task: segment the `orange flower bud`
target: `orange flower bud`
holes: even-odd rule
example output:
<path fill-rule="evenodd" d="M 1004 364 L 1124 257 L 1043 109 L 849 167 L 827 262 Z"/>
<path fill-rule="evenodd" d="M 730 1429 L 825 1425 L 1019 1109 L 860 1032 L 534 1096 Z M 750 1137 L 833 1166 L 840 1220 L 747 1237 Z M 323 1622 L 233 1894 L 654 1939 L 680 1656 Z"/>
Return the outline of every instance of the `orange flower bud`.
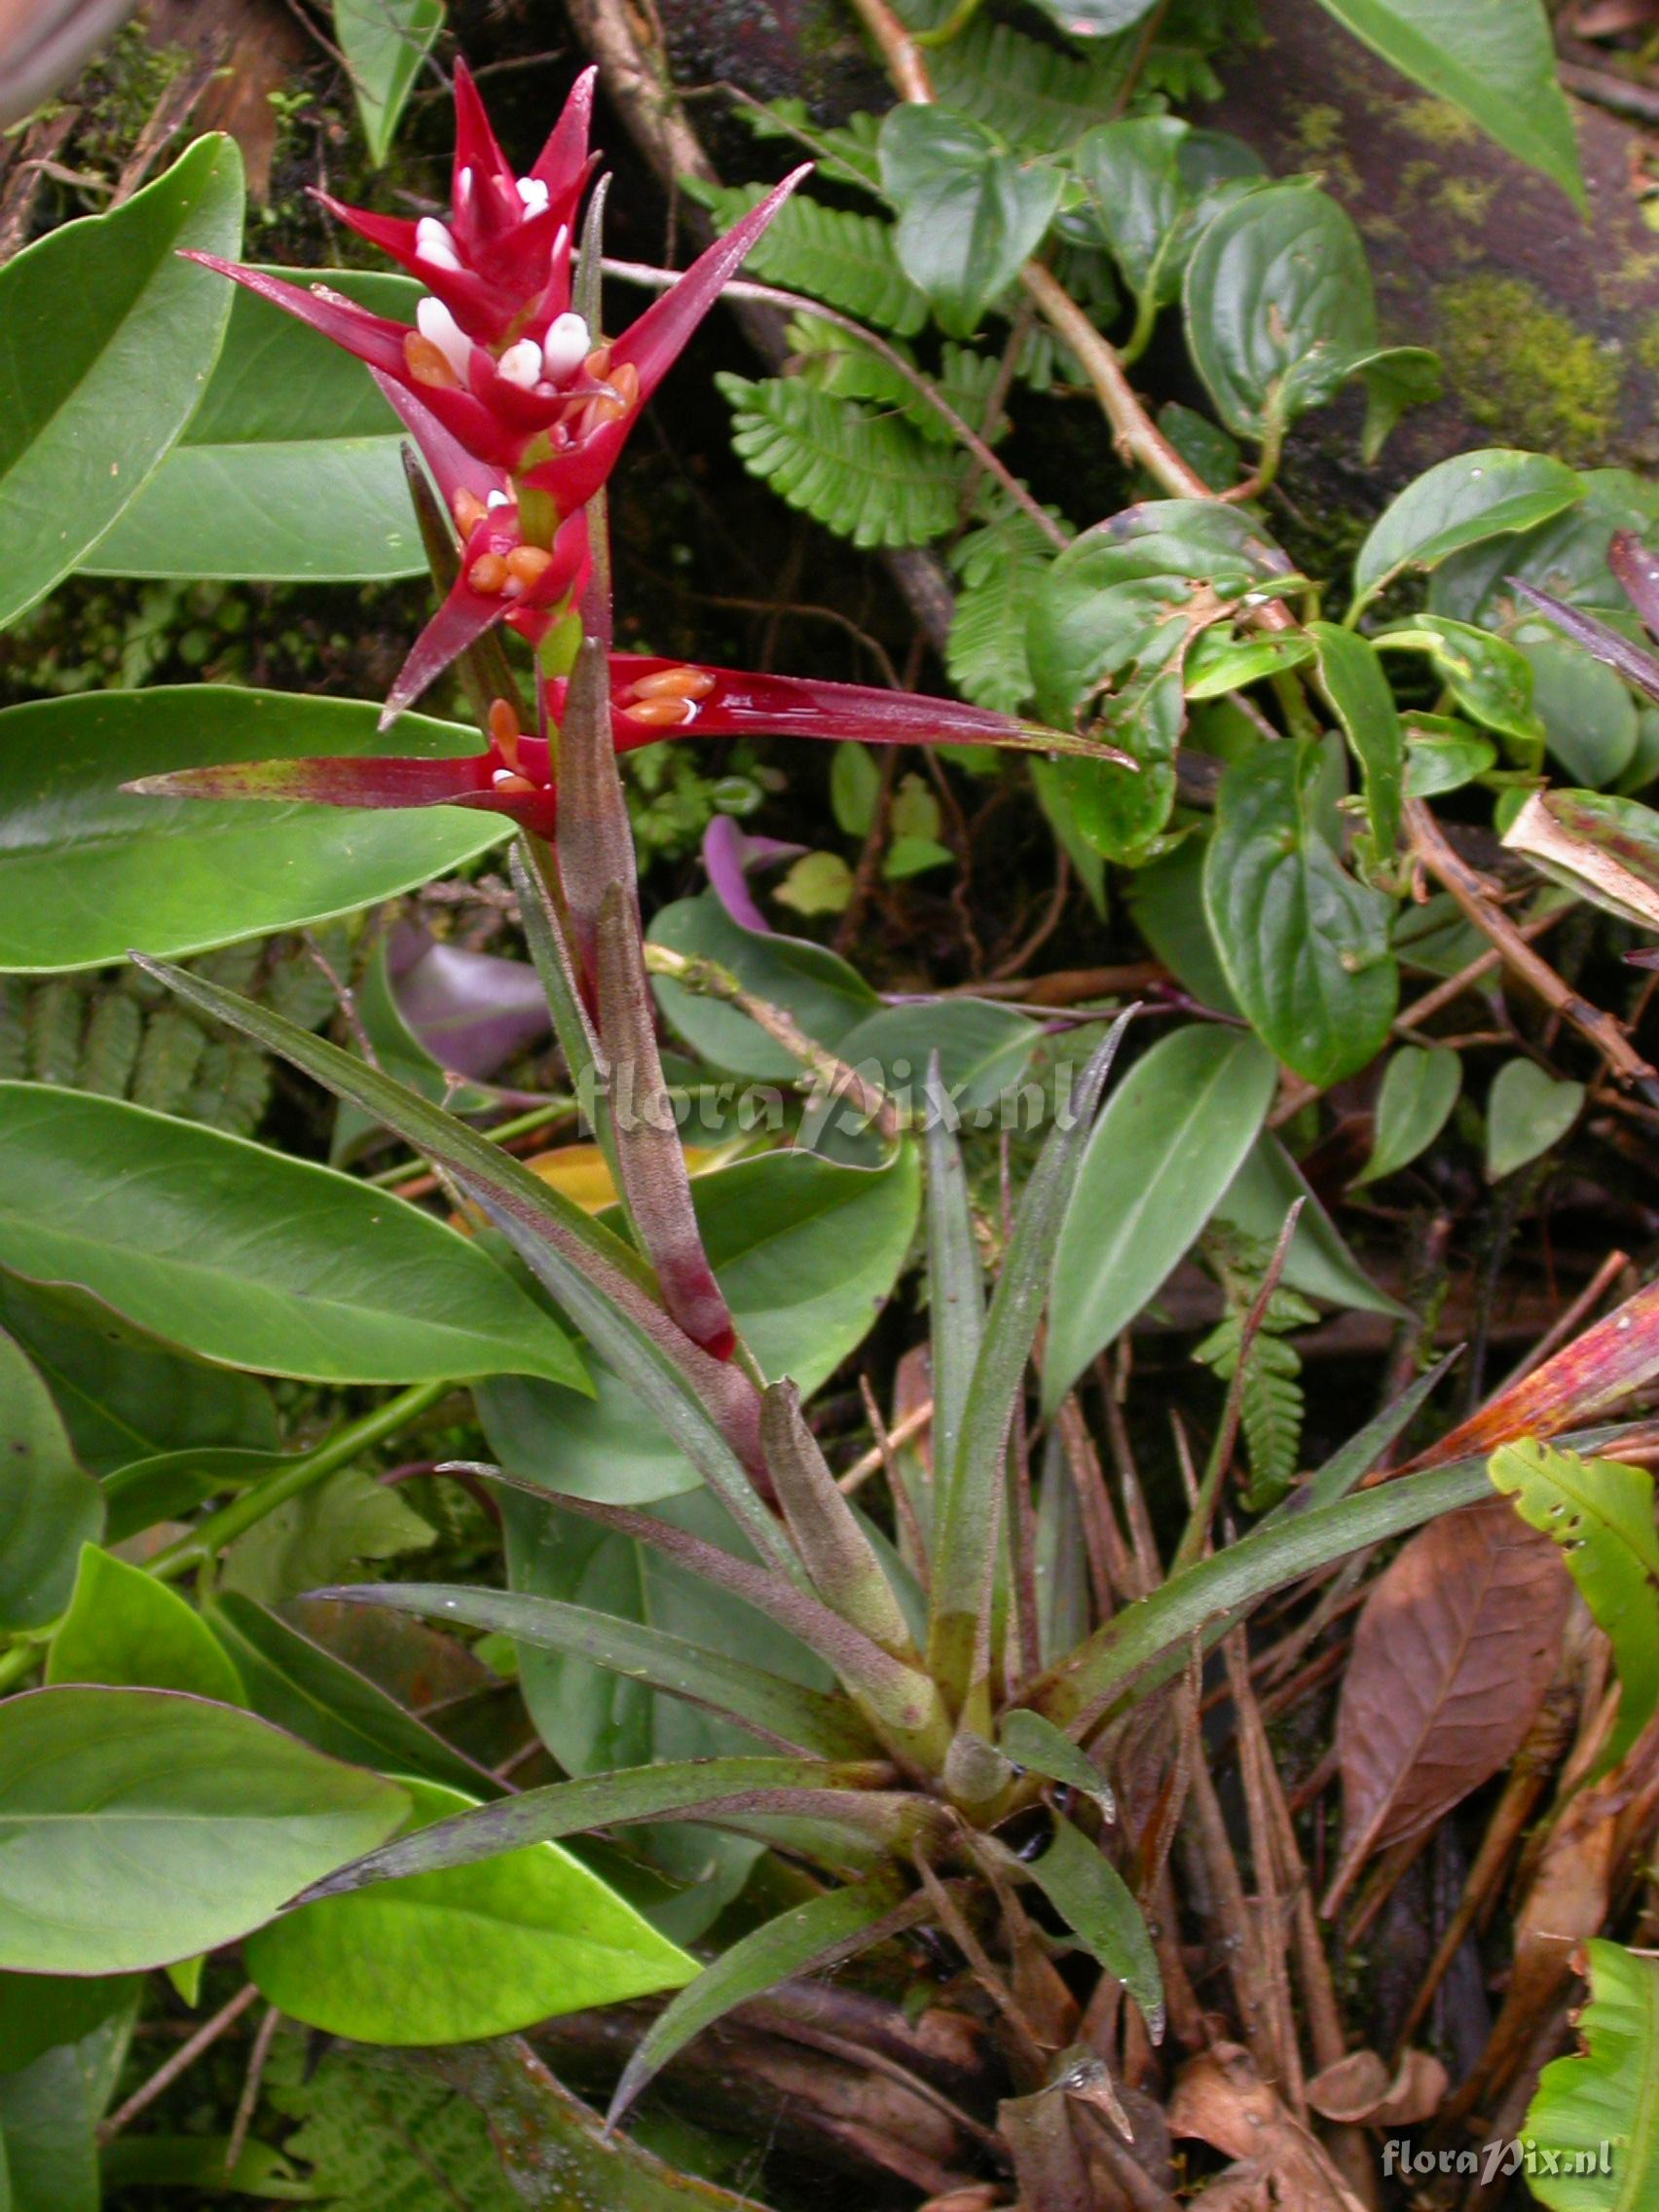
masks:
<path fill-rule="evenodd" d="M 461 389 L 461 381 L 439 348 L 418 332 L 411 331 L 404 340 L 405 360 L 412 378 L 420 385 L 446 389 Z"/>
<path fill-rule="evenodd" d="M 504 558 L 488 552 L 473 563 L 468 572 L 468 582 L 473 590 L 488 596 L 499 595 L 506 581 L 509 573 Z"/>
<path fill-rule="evenodd" d="M 695 703 L 687 697 L 660 696 L 644 699 L 621 710 L 626 719 L 642 726 L 667 728 L 682 726 L 695 719 Z"/>
<path fill-rule="evenodd" d="M 518 716 L 512 704 L 507 699 L 498 698 L 491 703 L 488 719 L 489 736 L 496 751 L 516 769 L 519 759 L 518 746 L 521 734 Z"/>
<path fill-rule="evenodd" d="M 660 670 L 639 679 L 629 688 L 629 698 L 644 699 L 664 697 L 700 700 L 710 695 L 717 686 L 717 679 L 711 672 L 686 665 Z"/>
<path fill-rule="evenodd" d="M 453 504 L 454 517 L 462 537 L 469 537 L 487 512 L 485 502 L 473 492 L 463 487 L 455 494 Z"/>
<path fill-rule="evenodd" d="M 553 556 L 548 549 L 533 545 L 522 545 L 515 548 L 504 557 L 508 575 L 527 591 L 533 588 L 552 565 Z"/>

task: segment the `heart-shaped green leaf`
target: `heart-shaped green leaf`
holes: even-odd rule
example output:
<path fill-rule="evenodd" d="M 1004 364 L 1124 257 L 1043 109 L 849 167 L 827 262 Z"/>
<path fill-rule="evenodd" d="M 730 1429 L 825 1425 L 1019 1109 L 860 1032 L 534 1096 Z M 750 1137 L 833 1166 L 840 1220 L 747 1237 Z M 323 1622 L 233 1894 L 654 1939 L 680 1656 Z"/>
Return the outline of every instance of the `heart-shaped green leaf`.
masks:
<path fill-rule="evenodd" d="M 1518 1057 L 1507 1061 L 1494 1078 L 1489 1098 L 1487 1122 L 1487 1174 L 1493 1183 L 1534 1160 L 1566 1136 L 1583 1108 L 1586 1092 L 1583 1084 L 1554 1078 L 1530 1060 Z"/>
<path fill-rule="evenodd" d="M 1022 263 L 1038 248 L 1058 204 L 1064 179 L 1059 169 L 1008 151 L 991 131 L 970 117 L 931 105 L 900 105 L 884 119 L 879 141 L 883 186 L 901 211 L 895 243 L 904 273 L 929 296 L 943 326 L 958 337 L 972 335 L 989 303 L 1014 279 Z"/>

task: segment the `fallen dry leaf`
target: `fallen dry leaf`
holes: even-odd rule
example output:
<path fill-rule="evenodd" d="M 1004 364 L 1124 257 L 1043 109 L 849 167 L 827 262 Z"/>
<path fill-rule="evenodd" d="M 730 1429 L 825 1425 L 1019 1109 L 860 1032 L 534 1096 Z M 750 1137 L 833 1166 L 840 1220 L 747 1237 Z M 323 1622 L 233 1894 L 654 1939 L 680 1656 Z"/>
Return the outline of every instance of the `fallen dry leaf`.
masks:
<path fill-rule="evenodd" d="M 1336 1741 L 1345 1800 L 1344 1851 L 1323 1909 L 1334 1911 L 1358 1869 L 1375 1851 L 1422 1832 L 1512 1757 L 1527 1733 L 1556 1669 L 1573 1585 L 1554 1544 L 1522 1523 L 1504 1499 L 1494 1497 L 1429 1524 L 1407 1543 L 1374 1587 L 1361 1612 L 1339 1706 Z"/>
<path fill-rule="evenodd" d="M 1343 2123 L 1396 2127 L 1418 2124 L 1435 2115 L 1450 2085 L 1447 2071 L 1439 2059 L 1419 2050 L 1408 2050 L 1392 2077 L 1383 2059 L 1372 2049 L 1362 2047 L 1323 2070 L 1307 2083 L 1308 2102 L 1321 2117 Z"/>
<path fill-rule="evenodd" d="M 1220 2043 L 1192 2059 L 1182 2071 L 1167 2112 L 1172 2135 L 1198 2138 L 1235 2160 L 1266 2173 L 1272 2193 L 1263 2201 L 1275 2212 L 1365 2212 L 1319 2141 L 1294 2118 L 1259 2073 L 1249 2052 L 1240 2045 Z"/>

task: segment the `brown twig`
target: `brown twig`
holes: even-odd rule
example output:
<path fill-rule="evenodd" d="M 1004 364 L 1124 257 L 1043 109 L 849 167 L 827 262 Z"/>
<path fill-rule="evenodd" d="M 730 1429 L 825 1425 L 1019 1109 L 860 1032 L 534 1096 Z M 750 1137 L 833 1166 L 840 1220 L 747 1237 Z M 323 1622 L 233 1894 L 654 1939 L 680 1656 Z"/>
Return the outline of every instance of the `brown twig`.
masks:
<path fill-rule="evenodd" d="M 1422 866 L 1452 896 L 1467 919 L 1486 936 L 1505 965 L 1549 1007 L 1596 1047 L 1618 1081 L 1638 1087 L 1652 1104 L 1659 1105 L 1659 1081 L 1612 1016 L 1583 1001 L 1531 948 L 1519 930 L 1496 906 L 1486 879 L 1455 851 L 1424 802 L 1415 799 L 1406 801 L 1407 827 L 1412 845 Z"/>
<path fill-rule="evenodd" d="M 250 1982 L 204 2023 L 113 2113 L 98 2124 L 97 2141 L 101 2146 L 113 2140 L 173 2083 L 249 2009 L 260 1996 L 257 1987 Z"/>

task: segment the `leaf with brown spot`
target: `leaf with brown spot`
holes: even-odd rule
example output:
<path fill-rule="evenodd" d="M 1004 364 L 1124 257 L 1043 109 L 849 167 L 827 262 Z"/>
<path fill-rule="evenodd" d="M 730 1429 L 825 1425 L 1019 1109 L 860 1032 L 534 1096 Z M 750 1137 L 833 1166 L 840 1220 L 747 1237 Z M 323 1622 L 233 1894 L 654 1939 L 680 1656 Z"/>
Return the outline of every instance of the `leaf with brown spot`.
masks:
<path fill-rule="evenodd" d="M 1344 1853 L 1324 1908 L 1333 1911 L 1361 1864 L 1377 1850 L 1421 1833 L 1510 1759 L 1526 1735 L 1556 1667 L 1572 1583 L 1548 1539 L 1521 1525 L 1504 1500 L 1494 1498 L 1444 1517 L 1413 1535 L 1374 1587 L 1361 1613 L 1339 1708 L 1336 1742 L 1345 1793 Z"/>

